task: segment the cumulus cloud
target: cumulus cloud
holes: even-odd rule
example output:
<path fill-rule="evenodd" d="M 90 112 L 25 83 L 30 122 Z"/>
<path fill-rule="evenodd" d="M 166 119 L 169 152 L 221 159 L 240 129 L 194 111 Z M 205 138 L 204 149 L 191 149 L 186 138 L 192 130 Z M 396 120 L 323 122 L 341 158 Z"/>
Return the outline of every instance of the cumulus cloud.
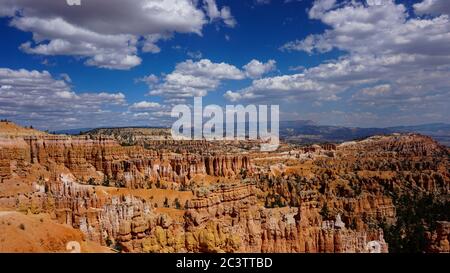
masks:
<path fill-rule="evenodd" d="M 320 7 L 328 0 L 315 1 L 313 8 L 309 11 L 310 17 L 319 19 L 331 28 L 322 34 L 308 36 L 304 39 L 286 43 L 282 48 L 290 50 L 300 50 L 308 52 L 326 52 L 335 48 L 352 53 L 367 54 L 398 54 L 403 53 L 429 55 L 446 55 L 450 54 L 450 47 L 444 46 L 450 42 L 449 29 L 449 17 L 444 15 L 426 19 L 408 17 L 408 11 L 404 5 L 395 3 L 391 0 L 384 1 L 382 5 L 376 5 L 366 6 L 360 3 L 351 4 L 324 12 L 325 8 L 315 8 Z M 322 11 L 313 11 L 318 9 Z"/>
<path fill-rule="evenodd" d="M 63 73 L 61 74 L 60 75 L 60 76 L 65 82 L 70 83 L 72 82 L 72 80 L 68 74 L 64 73 Z"/>
<path fill-rule="evenodd" d="M 194 96 L 205 96 L 208 92 L 216 89 L 223 80 L 240 80 L 245 78 L 244 74 L 241 70 L 234 66 L 226 63 L 214 63 L 206 58 L 198 61 L 189 60 L 177 64 L 174 71 L 164 77 L 163 82 L 157 85 L 150 91 L 150 95 L 159 95 L 171 100 L 176 99 L 176 100 L 188 98 Z"/>
<path fill-rule="evenodd" d="M 118 109 L 123 108 L 126 104 L 125 96 L 122 92 L 114 93 L 101 92 L 97 93 L 75 93 L 67 83 L 67 77 L 62 76 L 66 80 L 59 80 L 54 78 L 49 72 L 45 71 L 25 70 L 26 69 L 15 70 L 4 68 L 0 68 L 0 109 L 4 117 L 16 121 L 37 126 L 43 128 L 48 128 L 52 126 L 68 127 L 80 125 L 102 123 L 113 116 L 114 109 Z"/>
<path fill-rule="evenodd" d="M 336 0 L 316 0 L 314 3 L 313 7 L 309 10 L 309 14 L 310 18 L 315 19 L 319 19 L 328 11 L 333 8 L 336 4 Z"/>
<path fill-rule="evenodd" d="M 172 36 L 173 35 L 165 34 L 167 35 L 161 34 L 151 34 L 145 36 L 144 41 L 142 48 L 142 51 L 145 52 L 153 53 L 155 54 L 160 52 L 161 50 L 159 46 L 156 43 L 161 40 L 167 40 L 171 38 Z"/>
<path fill-rule="evenodd" d="M 251 86 L 240 90 L 226 92 L 225 97 L 230 100 L 262 100 L 271 102 L 285 100 L 301 102 L 310 101 L 317 103 L 339 100 L 341 105 L 347 105 L 347 111 L 364 111 L 381 117 L 373 121 L 381 122 L 394 112 L 397 116 L 409 114 L 417 120 L 434 113 L 446 113 L 445 105 L 449 103 L 450 87 L 450 46 L 450 24 L 448 15 L 442 15 L 445 9 L 438 13 L 429 12 L 442 1 L 424 1 L 414 6 L 416 12 L 420 11 L 429 15 L 424 17 L 415 16 L 403 5 L 390 0 L 385 0 L 382 5 L 369 5 L 354 1 L 342 2 L 331 0 L 316 0 L 308 13 L 311 19 L 317 19 L 329 27 L 323 33 L 310 35 L 301 39 L 287 43 L 281 48 L 288 51 L 302 51 L 312 54 L 318 54 L 338 49 L 344 53 L 341 57 L 306 69 L 297 74 L 265 78 L 254 80 Z"/>
<path fill-rule="evenodd" d="M 218 8 L 215 0 L 204 0 L 204 8 L 206 11 L 206 13 L 209 18 L 211 22 L 219 20 L 223 21 L 226 26 L 233 28 L 237 23 L 233 16 L 232 17 L 231 11 L 229 7 L 225 6 L 220 9 Z"/>
<path fill-rule="evenodd" d="M 149 74 L 151 75 L 146 76 L 136 79 L 135 78 L 135 82 L 143 82 L 150 86 L 154 86 L 153 85 L 159 82 L 159 77 L 153 74 Z"/>
<path fill-rule="evenodd" d="M 25 52 L 30 54 L 51 55 L 66 55 L 84 57 L 87 65 L 95 66 L 110 69 L 129 69 L 140 64 L 142 60 L 138 55 L 141 45 L 138 41 L 143 40 L 142 47 L 143 52 L 159 53 L 161 49 L 155 44 L 160 40 L 170 38 L 173 33 L 195 33 L 201 35 L 202 28 L 207 22 L 205 13 L 198 1 L 184 0 L 163 0 L 159 1 L 143 0 L 128 1 L 116 0 L 103 1 L 99 0 L 84 1 L 81 6 L 68 6 L 65 1 L 43 0 L 38 1 L 20 0 L 5 0 L 0 2 L 0 17 L 11 17 L 10 25 L 19 29 L 33 34 L 33 40 L 22 44 L 20 48 Z M 222 20 L 229 26 L 234 26 L 236 23 L 228 7 L 222 7 L 218 15 L 214 14 L 213 21 Z M 215 1 L 207 1 L 218 10 Z"/>
<path fill-rule="evenodd" d="M 206 96 L 208 92 L 216 90 L 224 80 L 242 80 L 248 78 L 256 79 L 267 73 L 276 69 L 276 64 L 275 60 L 270 60 L 265 63 L 254 59 L 240 69 L 233 65 L 222 62 L 220 63 L 215 63 L 208 59 L 202 59 L 197 61 L 191 60 L 187 60 L 176 65 L 175 70 L 164 76 L 162 82 L 156 85 L 149 85 L 151 89 L 149 93 L 151 95 L 164 96 L 168 102 L 179 102 L 194 96 Z"/>
<path fill-rule="evenodd" d="M 171 124 L 169 105 L 164 105 L 157 102 L 147 101 L 141 101 L 128 105 L 125 95 L 120 92 L 113 93 L 105 92 L 86 92 L 82 93 L 74 91 L 67 80 L 69 76 L 65 74 L 58 75 L 60 79 L 53 77 L 49 72 L 23 69 L 16 70 L 5 68 L 0 68 L 0 115 L 4 118 L 26 125 L 32 125 L 37 128 L 54 130 L 106 126 L 128 126 L 133 125 L 162 126 Z"/>
<path fill-rule="evenodd" d="M 323 100 L 325 101 L 336 100 L 339 98 L 333 93 L 338 90 L 338 86 L 332 83 L 322 83 L 319 81 L 309 78 L 309 75 L 302 73 L 298 74 L 278 76 L 259 79 L 253 81 L 251 86 L 235 92 L 230 90 L 225 93 L 224 97 L 232 101 L 245 100 L 266 101 L 278 101 L 282 100 L 287 101 L 305 99 Z"/>
<path fill-rule="evenodd" d="M 300 65 L 296 66 L 289 66 L 289 71 L 302 71 L 306 69 L 304 66 Z"/>
<path fill-rule="evenodd" d="M 305 39 L 301 40 L 297 40 L 288 42 L 282 46 L 281 45 L 280 50 L 285 51 L 304 51 L 310 54 L 310 55 L 316 52 L 321 53 L 323 53 L 331 50 L 332 49 L 332 45 L 323 38 L 322 36 L 318 35 L 308 35 Z"/>
<path fill-rule="evenodd" d="M 202 53 L 199 51 L 189 51 L 185 54 L 187 54 L 187 56 L 193 59 L 201 59 L 202 57 Z"/>
<path fill-rule="evenodd" d="M 207 59 L 203 59 L 197 62 L 190 60 L 180 63 L 176 65 L 175 72 L 177 72 L 185 75 L 189 75 L 201 77 L 207 77 L 211 79 L 232 79 L 237 80 L 245 78 L 242 73 L 239 69 L 232 65 L 223 62 L 219 63 L 214 63 Z"/>
<path fill-rule="evenodd" d="M 142 102 L 134 103 L 134 104 L 130 106 L 130 110 L 144 111 L 149 110 L 157 109 L 161 107 L 162 106 L 158 103 L 157 102 L 141 101 Z"/>
<path fill-rule="evenodd" d="M 266 63 L 263 63 L 257 60 L 253 59 L 247 64 L 243 67 L 247 76 L 247 77 L 254 78 L 258 78 L 267 73 L 276 69 L 276 61 L 274 60 L 270 60 Z"/>
<path fill-rule="evenodd" d="M 436 15 L 445 14 L 450 15 L 450 6 L 447 0 L 424 0 L 423 2 L 417 3 L 413 5 L 415 13 L 420 15 L 427 14 Z"/>

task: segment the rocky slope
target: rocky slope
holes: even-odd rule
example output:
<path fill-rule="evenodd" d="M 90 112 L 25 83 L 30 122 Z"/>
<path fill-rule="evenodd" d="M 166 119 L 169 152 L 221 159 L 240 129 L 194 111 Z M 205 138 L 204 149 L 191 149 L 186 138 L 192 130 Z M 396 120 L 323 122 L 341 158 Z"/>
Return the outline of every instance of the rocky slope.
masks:
<path fill-rule="evenodd" d="M 100 252 L 104 253 L 113 252 L 109 248 L 102 246 L 98 243 L 86 240 L 84 234 L 79 230 L 66 225 L 56 223 L 46 214 L 41 214 L 37 215 L 31 214 L 26 215 L 22 213 L 11 211 L 0 211 L 0 253 L 21 252 L 25 253 L 36 252 L 40 253 L 49 252 L 61 252 L 65 253 L 74 251 L 78 251 L 82 253 L 96 253 Z M 81 242 L 78 249 L 78 245 L 72 248 L 71 242 Z"/>
<path fill-rule="evenodd" d="M 362 141 L 333 145 L 302 147 L 283 146 L 279 151 L 272 153 L 251 152 L 250 154 L 174 152 L 175 143 L 169 143 L 167 151 L 161 141 L 156 147 L 122 146 L 115 139 L 99 136 L 74 137 L 47 135 L 0 137 L 0 208 L 35 215 L 48 214 L 55 223 L 71 226 L 83 234 L 81 239 L 126 252 L 386 252 L 399 244 L 392 239 L 392 228 L 404 223 L 401 196 L 420 196 L 432 193 L 435 199 L 440 201 L 437 212 L 445 210 L 450 192 L 448 151 L 431 139 L 418 135 L 398 135 L 370 138 Z M 426 251 L 435 252 L 448 251 L 448 215 L 436 212 L 436 217 L 413 220 L 422 224 Z M 206 143 L 217 150 L 223 144 Z"/>
<path fill-rule="evenodd" d="M 218 155 L 214 154 L 206 155 L 162 153 L 158 151 L 145 149 L 140 146 L 121 146 L 113 139 L 100 137 L 92 139 L 87 137 L 49 136 L 27 136 L 22 138 L 12 139 L 0 139 L 1 150 L 0 177 L 8 177 L 12 175 L 15 163 L 20 164 L 22 171 L 27 164 L 38 164 L 42 166 L 47 166 L 51 164 L 56 164 L 66 167 L 81 183 L 100 184 L 137 188 L 150 187 L 151 184 L 161 180 L 180 183 L 185 183 L 195 175 L 200 174 L 219 176 L 234 176 L 243 170 L 252 171 L 248 156 L 242 155 Z"/>

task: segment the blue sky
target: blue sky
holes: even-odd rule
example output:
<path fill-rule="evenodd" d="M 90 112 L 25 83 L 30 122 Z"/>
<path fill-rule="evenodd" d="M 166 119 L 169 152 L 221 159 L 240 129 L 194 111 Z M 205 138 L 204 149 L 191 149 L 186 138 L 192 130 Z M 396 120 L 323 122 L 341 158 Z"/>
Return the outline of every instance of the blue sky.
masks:
<path fill-rule="evenodd" d="M 194 95 L 203 94 L 205 103 L 224 104 L 280 104 L 281 120 L 305 119 L 322 124 L 369 127 L 377 127 L 438 122 L 450 122 L 447 108 L 450 89 L 450 41 L 449 4 L 446 0 L 402 1 L 385 0 L 351 1 L 322 0 L 310 1 L 265 1 L 163 0 L 109 1 L 81 0 L 81 6 L 69 6 L 63 1 L 4 0 L 0 6 L 0 29 L 3 41 L 0 45 L 0 116 L 23 124 L 51 130 L 83 127 L 169 124 L 170 107 L 179 103 L 191 104 Z"/>

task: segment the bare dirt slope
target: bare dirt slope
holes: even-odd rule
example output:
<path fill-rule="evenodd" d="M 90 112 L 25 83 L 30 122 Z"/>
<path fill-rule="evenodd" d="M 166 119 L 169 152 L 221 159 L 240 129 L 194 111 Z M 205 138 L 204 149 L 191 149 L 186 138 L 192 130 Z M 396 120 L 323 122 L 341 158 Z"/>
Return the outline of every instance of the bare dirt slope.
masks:
<path fill-rule="evenodd" d="M 12 122 L 8 122 L 2 121 L 0 123 L 0 137 L 9 137 L 14 136 L 18 137 L 20 136 L 41 135 L 47 135 L 47 133 L 33 129 L 19 126 Z"/>
<path fill-rule="evenodd" d="M 14 211 L 0 211 L 0 252 L 28 253 L 31 252 L 71 252 L 65 248 L 68 242 L 73 241 L 80 242 L 81 252 L 112 252 L 109 248 L 101 246 L 99 244 L 83 240 L 84 236 L 81 232 L 67 225 L 58 224 L 52 220 L 48 214 L 28 215 Z"/>

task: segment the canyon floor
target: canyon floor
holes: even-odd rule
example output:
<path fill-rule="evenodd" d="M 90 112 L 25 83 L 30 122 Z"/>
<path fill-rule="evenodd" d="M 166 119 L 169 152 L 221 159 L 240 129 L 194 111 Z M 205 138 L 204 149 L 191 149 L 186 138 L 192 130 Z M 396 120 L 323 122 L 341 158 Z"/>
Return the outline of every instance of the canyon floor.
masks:
<path fill-rule="evenodd" d="M 11 122 L 0 122 L 0 252 L 70 252 L 69 243 L 78 241 L 81 252 L 142 252 L 165 253 L 204 252 L 283 252 L 307 253 L 314 252 L 340 253 L 389 252 L 450 252 L 450 198 L 449 149 L 429 137 L 416 134 L 394 134 L 372 137 L 362 140 L 332 144 L 298 145 L 282 143 L 276 152 L 260 152 L 258 141 L 174 141 L 164 129 L 123 128 L 95 130 L 76 136 L 50 134 L 29 128 L 23 128 Z"/>

